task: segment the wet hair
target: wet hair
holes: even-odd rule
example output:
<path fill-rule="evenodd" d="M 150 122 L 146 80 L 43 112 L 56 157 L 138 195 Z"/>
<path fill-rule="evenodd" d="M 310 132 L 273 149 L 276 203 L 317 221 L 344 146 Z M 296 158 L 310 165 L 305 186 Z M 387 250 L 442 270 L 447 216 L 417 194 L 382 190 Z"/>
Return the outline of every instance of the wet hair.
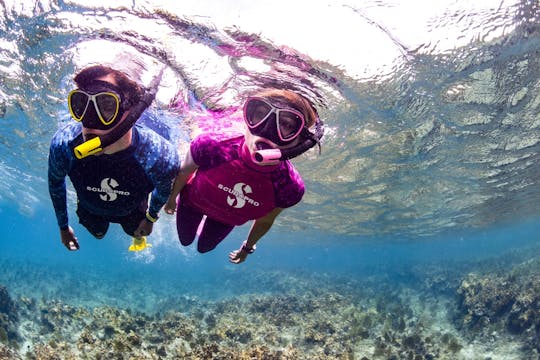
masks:
<path fill-rule="evenodd" d="M 290 90 L 276 89 L 264 89 L 254 94 L 254 96 L 260 97 L 268 99 L 271 103 L 281 107 L 289 107 L 301 112 L 304 116 L 306 123 L 306 127 L 309 128 L 313 126 L 317 121 L 319 117 L 317 111 L 311 101 L 299 94 Z"/>
<path fill-rule="evenodd" d="M 83 69 L 74 77 L 74 81 L 79 88 L 83 88 L 88 85 L 93 81 L 97 79 L 108 75 L 112 75 L 117 85 L 122 91 L 126 103 L 125 106 L 129 107 L 139 102 L 143 92 L 140 86 L 136 82 L 131 80 L 127 75 L 122 72 L 106 66 L 100 65 L 95 65 Z"/>

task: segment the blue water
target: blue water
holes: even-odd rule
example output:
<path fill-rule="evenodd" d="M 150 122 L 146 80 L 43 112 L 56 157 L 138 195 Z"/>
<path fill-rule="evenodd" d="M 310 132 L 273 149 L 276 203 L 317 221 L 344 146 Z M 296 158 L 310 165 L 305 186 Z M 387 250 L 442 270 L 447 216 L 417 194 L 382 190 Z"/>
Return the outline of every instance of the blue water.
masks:
<path fill-rule="evenodd" d="M 130 289 L 130 285 L 171 296 L 194 296 L 209 299 L 217 299 L 237 294 L 249 294 L 261 292 L 291 291 L 278 287 L 273 289 L 266 284 L 246 281 L 252 273 L 260 276 L 267 272 L 279 272 L 285 275 L 324 275 L 329 277 L 359 279 L 367 276 L 384 275 L 386 281 L 399 283 L 417 280 L 403 278 L 403 272 L 415 266 L 436 266 L 443 270 L 465 265 L 467 271 L 484 271 L 483 262 L 490 261 L 503 262 L 506 257 L 513 256 L 506 265 L 511 266 L 537 257 L 539 225 L 536 221 L 513 226 L 497 227 L 481 231 L 457 233 L 453 236 L 405 241 L 392 237 L 372 239 L 366 237 L 325 234 L 314 232 L 285 233 L 277 231 L 270 232 L 259 245 L 259 249 L 241 266 L 228 263 L 227 254 L 242 242 L 249 229 L 247 225 L 236 229 L 216 250 L 204 255 L 198 254 L 193 247 L 184 248 L 178 243 L 174 230 L 174 219 L 163 218 L 160 227 L 168 230 L 159 232 L 150 238 L 154 245 L 150 252 L 139 255 L 126 251 L 130 241 L 119 226 L 113 224 L 105 240 L 96 240 L 77 224 L 73 225 L 82 249 L 74 253 L 66 251 L 60 242 L 53 212 L 45 206 L 39 205 L 32 216 L 18 214 L 17 208 L 7 205 L 2 207 L 2 228 L 6 229 L 3 241 L 2 260 L 11 263 L 27 265 L 33 274 L 20 273 L 11 268 L 0 276 L 17 294 L 39 296 L 49 288 L 56 288 L 59 298 L 72 302 L 107 304 L 107 300 L 99 299 L 99 293 L 93 296 L 78 288 L 85 296 L 72 298 L 71 276 L 77 279 L 77 287 L 84 286 L 86 276 L 102 283 L 106 287 Z M 117 300 L 123 306 L 131 308 L 131 304 Z M 145 311 L 159 311 L 150 306 Z M 238 284 L 234 279 L 244 279 Z"/>
<path fill-rule="evenodd" d="M 389 291 L 412 288 L 427 299 L 424 308 L 435 304 L 441 293 L 455 300 L 457 289 L 467 274 L 502 274 L 538 260 L 540 225 L 540 126 L 538 119 L 540 28 L 538 4 L 528 1 L 474 3 L 447 1 L 427 10 L 424 6 L 381 1 L 310 3 L 310 19 L 294 17 L 294 11 L 280 12 L 279 4 L 262 2 L 254 5 L 233 2 L 173 5 L 157 1 L 133 2 L 124 5 L 90 5 L 77 1 L 39 2 L 3 2 L 0 23 L 0 226 L 3 231 L 0 255 L 0 285 L 6 286 L 13 299 L 36 298 L 47 309 L 50 300 L 87 308 L 110 306 L 152 314 L 166 311 L 195 312 L 200 301 L 220 304 L 250 296 L 278 297 L 286 293 L 304 299 L 347 294 L 351 306 L 369 307 L 364 297 L 371 291 L 384 299 Z M 167 68 L 158 98 L 150 112 L 151 124 L 180 148 L 188 144 L 191 132 L 209 125 L 190 120 L 206 108 L 236 107 L 248 92 L 261 86 L 285 86 L 302 92 L 316 103 L 327 128 L 320 156 L 314 151 L 293 161 L 306 182 L 307 192 L 301 204 L 285 211 L 243 265 L 229 264 L 227 254 L 242 244 L 250 224 L 238 228 L 212 252 L 202 255 L 178 244 L 173 217 L 162 215 L 149 241 L 155 246 L 139 255 L 127 251 L 130 240 L 118 226 L 112 226 L 105 239 L 97 241 L 76 223 L 73 195 L 69 200 L 70 218 L 82 248 L 78 252 L 67 252 L 61 243 L 46 184 L 48 144 L 56 129 L 70 120 L 64 101 L 74 71 L 85 62 L 101 61 L 121 45 L 147 59 L 150 74 L 158 62 Z M 474 343 L 469 335 L 462 338 L 464 348 L 457 358 L 471 359 L 470 352 L 498 358 L 483 347 L 484 337 Z M 514 339 L 500 331 L 496 349 L 508 349 L 499 358 L 521 358 L 511 345 Z M 369 347 L 357 345 L 350 355 L 377 354 Z M 414 297 L 405 291 L 398 296 L 415 311 Z M 268 17 L 297 25 L 288 31 Z M 230 126 L 216 121 L 211 127 L 218 129 Z M 44 340 L 24 340 L 32 346 Z M 306 359 L 314 356 L 302 347 Z M 367 339 L 376 343 L 377 333 Z"/>

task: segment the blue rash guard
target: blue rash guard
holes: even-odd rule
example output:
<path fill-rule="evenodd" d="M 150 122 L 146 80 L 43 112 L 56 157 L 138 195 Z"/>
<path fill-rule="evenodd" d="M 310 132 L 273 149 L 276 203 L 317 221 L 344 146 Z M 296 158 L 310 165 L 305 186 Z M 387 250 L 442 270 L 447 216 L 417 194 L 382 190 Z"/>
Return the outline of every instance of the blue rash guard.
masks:
<path fill-rule="evenodd" d="M 67 200 L 65 176 L 69 176 L 77 194 L 79 206 L 94 214 L 104 216 L 125 216 L 136 210 L 142 202 L 148 199 L 148 194 L 152 193 L 148 211 L 151 216 L 157 218 L 158 213 L 170 195 L 172 183 L 178 172 L 180 164 L 178 153 L 171 143 L 150 129 L 138 125 L 134 126 L 131 145 L 126 149 L 110 155 L 89 156 L 80 160 L 76 158 L 73 149 L 83 142 L 81 123 L 72 123 L 57 131 L 51 142 L 49 157 L 48 179 L 50 196 L 54 207 L 59 227 L 65 230 L 68 226 Z"/>

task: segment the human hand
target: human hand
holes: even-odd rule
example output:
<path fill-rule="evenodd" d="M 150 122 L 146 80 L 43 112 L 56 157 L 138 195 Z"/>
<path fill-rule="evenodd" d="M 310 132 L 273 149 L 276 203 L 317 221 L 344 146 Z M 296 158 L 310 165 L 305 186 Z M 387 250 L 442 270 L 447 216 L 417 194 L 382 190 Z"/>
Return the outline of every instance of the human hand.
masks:
<path fill-rule="evenodd" d="M 248 255 L 248 253 L 242 250 L 242 246 L 240 249 L 233 251 L 229 253 L 229 260 L 231 263 L 238 264 L 244 262 Z"/>
<path fill-rule="evenodd" d="M 145 236 L 150 235 L 153 229 L 153 223 L 144 218 L 145 219 L 142 219 L 134 233 L 134 236 L 139 238 Z"/>
<path fill-rule="evenodd" d="M 171 215 L 172 215 L 175 213 L 177 204 L 176 203 L 176 198 L 170 197 L 164 206 L 164 210 L 166 214 Z"/>
<path fill-rule="evenodd" d="M 242 262 L 246 260 L 247 255 L 251 254 L 255 251 L 256 247 L 255 243 L 252 247 L 248 247 L 248 243 L 246 239 L 239 249 L 230 253 L 229 254 L 229 258 L 230 262 L 237 264 L 241 263 Z"/>
<path fill-rule="evenodd" d="M 60 230 L 61 238 L 61 240 L 65 247 L 70 251 L 74 251 L 79 250 L 80 246 L 79 245 L 78 240 L 74 233 L 73 229 L 69 226 L 68 225 L 68 229 L 64 230 Z"/>

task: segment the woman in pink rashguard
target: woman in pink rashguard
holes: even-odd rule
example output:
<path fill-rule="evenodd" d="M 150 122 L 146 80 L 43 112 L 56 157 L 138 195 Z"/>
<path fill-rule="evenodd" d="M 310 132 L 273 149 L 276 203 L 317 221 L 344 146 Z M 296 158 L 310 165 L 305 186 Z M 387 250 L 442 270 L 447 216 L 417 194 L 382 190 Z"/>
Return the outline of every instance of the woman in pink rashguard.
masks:
<path fill-rule="evenodd" d="M 243 111 L 246 128 L 246 135 L 219 141 L 217 134 L 201 134 L 192 141 L 165 207 L 165 212 L 169 214 L 177 213 L 177 229 L 181 245 L 188 246 L 195 240 L 200 226 L 197 250 L 202 253 L 212 250 L 237 226 L 251 220 L 255 220 L 246 239 L 238 250 L 232 251 L 229 255 L 230 262 L 242 263 L 255 249 L 255 244 L 271 227 L 275 219 L 283 209 L 295 205 L 303 198 L 304 184 L 298 172 L 288 160 L 299 155 L 318 144 L 323 134 L 322 124 L 312 103 L 297 93 L 286 90 L 271 89 L 262 91 L 246 100 Z"/>

